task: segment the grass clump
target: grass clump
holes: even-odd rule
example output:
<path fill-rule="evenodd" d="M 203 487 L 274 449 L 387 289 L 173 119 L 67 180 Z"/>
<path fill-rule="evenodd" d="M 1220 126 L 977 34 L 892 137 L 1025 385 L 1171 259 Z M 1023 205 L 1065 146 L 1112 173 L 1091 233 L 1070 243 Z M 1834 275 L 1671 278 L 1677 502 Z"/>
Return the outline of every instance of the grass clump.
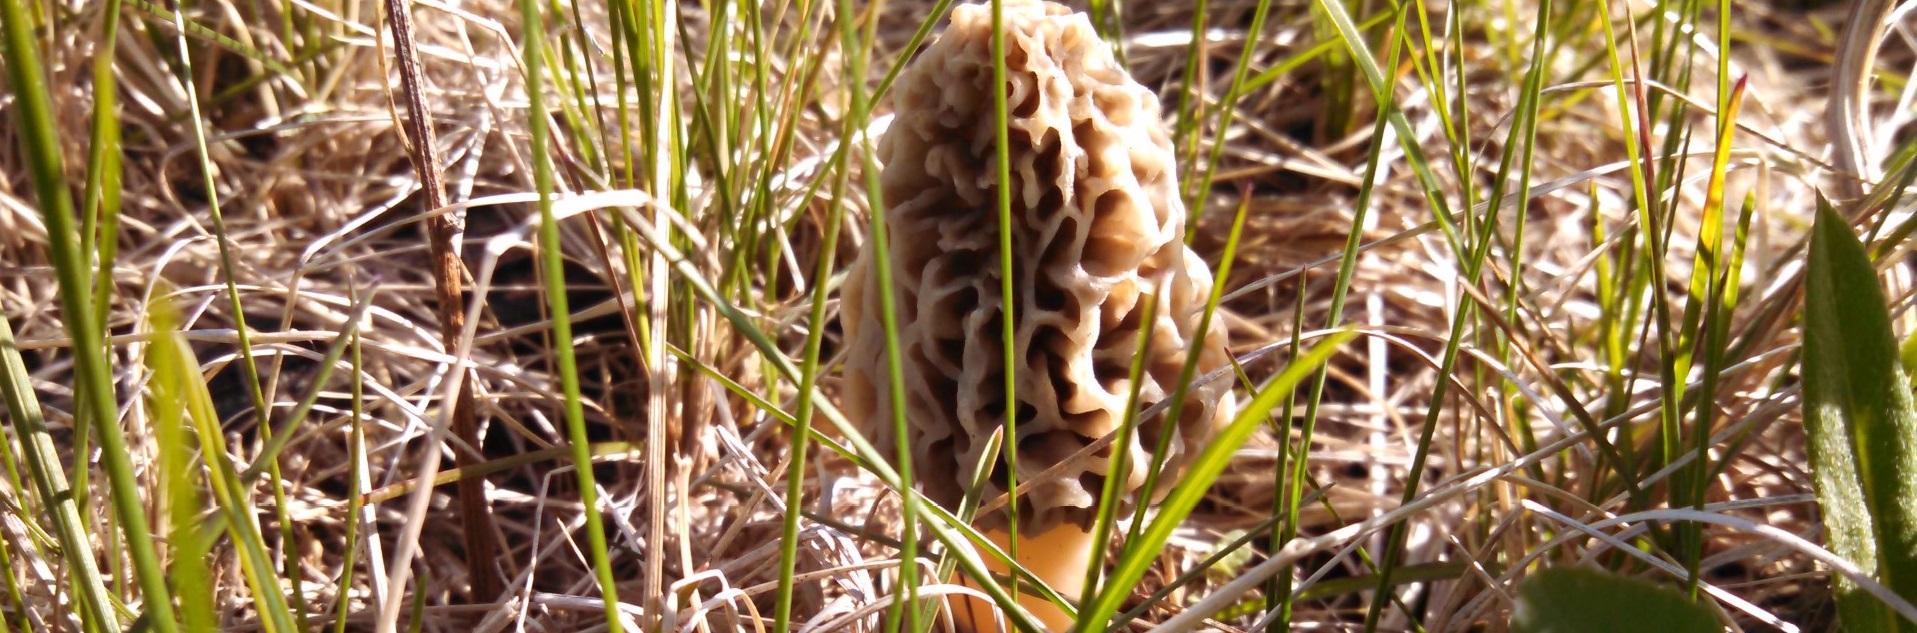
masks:
<path fill-rule="evenodd" d="M 949 509 L 923 497 L 840 412 L 838 285 L 860 245 L 881 239 L 875 142 L 892 121 L 887 93 L 899 68 L 936 35 L 950 2 L 421 2 L 409 6 L 420 88 L 400 91 L 386 4 L 346 1 L 133 5 L 6 0 L 0 211 L 0 389 L 6 395 L 0 621 L 9 630 L 373 629 L 928 630 L 960 573 L 1003 605 L 1031 584 L 987 577 L 984 557 L 1005 556 L 969 527 L 975 513 L 1017 504 L 979 497 Z M 1855 514 L 1896 524 L 1883 500 L 1838 506 L 1823 487 L 1840 423 L 1812 374 L 1856 361 L 1808 334 L 1826 288 L 1813 235 L 1861 235 L 1846 281 L 1883 289 L 1888 341 L 1910 348 L 1910 183 L 1917 172 L 1908 86 L 1917 51 L 1871 22 L 1910 15 L 1812 3 L 1366 3 L 1209 0 L 1197 4 L 1092 2 L 1092 24 L 1169 116 L 1194 249 L 1220 270 L 1208 327 L 1228 330 L 1236 366 L 1198 379 L 1232 382 L 1244 412 L 1160 510 L 1104 518 L 1114 566 L 1089 583 L 1079 627 L 1430 630 L 1505 628 L 1527 602 L 1525 578 L 1575 566 L 1648 581 L 1742 630 L 1908 629 L 1908 581 L 1856 558 Z M 441 318 L 434 217 L 457 226 L 459 326 Z M 452 500 L 460 480 L 481 495 L 491 528 L 464 519 Z M 442 163 L 446 204 L 429 204 L 414 156 Z M 461 386 L 470 388 L 479 433 L 467 439 L 450 426 Z M 466 556 L 474 537 L 502 545 L 493 559 Z"/>

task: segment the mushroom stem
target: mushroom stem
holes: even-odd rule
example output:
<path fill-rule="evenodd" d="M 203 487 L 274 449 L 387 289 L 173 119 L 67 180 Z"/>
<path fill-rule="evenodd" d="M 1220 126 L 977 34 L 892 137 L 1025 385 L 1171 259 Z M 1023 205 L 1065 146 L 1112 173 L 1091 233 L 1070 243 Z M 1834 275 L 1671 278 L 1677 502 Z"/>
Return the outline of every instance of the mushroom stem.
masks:
<path fill-rule="evenodd" d="M 1067 600 L 1077 603 L 1096 547 L 1090 532 L 1069 521 L 1041 534 L 1020 537 L 1017 562 Z M 954 614 L 961 631 L 980 633 L 1012 629 L 1009 621 L 996 615 L 996 605 L 988 599 L 965 596 L 954 600 Z M 1049 631 L 1060 632 L 1070 630 L 1075 622 L 1068 614 L 1049 601 L 1033 593 L 1021 590 L 1015 593 L 1019 605 L 1034 615 Z M 1009 552 L 1010 535 L 1001 529 L 982 530 L 982 534 L 1001 550 Z M 984 556 L 987 569 L 996 575 L 1011 576 L 1011 570 L 996 557 Z M 971 580 L 961 575 L 957 582 L 962 585 L 978 588 Z"/>

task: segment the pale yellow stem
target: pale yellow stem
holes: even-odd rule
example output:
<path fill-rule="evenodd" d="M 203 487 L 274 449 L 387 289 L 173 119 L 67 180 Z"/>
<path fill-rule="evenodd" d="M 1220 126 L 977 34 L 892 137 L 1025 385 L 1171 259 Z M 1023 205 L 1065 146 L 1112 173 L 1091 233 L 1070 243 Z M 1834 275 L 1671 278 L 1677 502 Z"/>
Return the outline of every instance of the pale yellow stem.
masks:
<path fill-rule="evenodd" d="M 1079 600 L 1086 573 L 1095 551 L 1092 534 L 1076 525 L 1066 524 L 1044 533 L 1019 538 L 1017 562 L 1066 599 L 1075 603 Z M 955 618 L 961 631 L 976 633 L 1013 630 L 1008 620 L 998 617 L 995 604 L 989 600 L 962 596 L 951 599 Z M 1069 630 L 1074 623 L 1068 614 L 1043 598 L 1026 591 L 1016 593 L 1018 604 L 1036 617 L 1049 631 L 1060 632 Z M 1003 551 L 1009 551 L 1009 534 L 1000 530 L 983 530 L 983 534 Z M 996 574 L 1009 576 L 1011 571 L 996 558 L 982 555 L 989 570 Z M 962 575 L 955 580 L 964 586 L 978 587 Z"/>

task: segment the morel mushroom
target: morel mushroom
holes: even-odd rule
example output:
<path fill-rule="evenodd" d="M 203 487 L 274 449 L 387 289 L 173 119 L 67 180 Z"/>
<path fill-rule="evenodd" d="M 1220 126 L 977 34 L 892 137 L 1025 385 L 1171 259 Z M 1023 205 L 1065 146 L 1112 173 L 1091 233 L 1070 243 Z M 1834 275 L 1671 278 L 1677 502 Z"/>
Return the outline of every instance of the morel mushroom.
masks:
<path fill-rule="evenodd" d="M 1125 415 L 1141 328 L 1152 328 L 1140 386 L 1141 407 L 1172 398 L 1187 354 L 1197 354 L 1200 374 L 1229 364 L 1222 327 L 1199 339 L 1198 325 L 1212 277 L 1204 261 L 1184 245 L 1185 214 L 1175 181 L 1175 157 L 1153 93 L 1129 77 L 1083 15 L 1049 2 L 1008 0 L 1004 4 L 1011 181 L 996 183 L 990 8 L 980 5 L 957 6 L 944 33 L 903 72 L 893 92 L 896 116 L 879 144 L 885 220 L 892 236 L 889 253 L 862 250 L 843 289 L 842 322 L 846 341 L 845 410 L 878 447 L 896 446 L 879 303 L 883 291 L 895 300 L 909 444 L 925 495 L 944 506 L 957 507 L 992 436 L 1006 424 L 1001 275 L 1013 274 L 1018 478 L 1027 482 L 1118 428 Z M 1160 438 L 1169 434 L 1166 478 L 1182 472 L 1200 445 L 1233 416 L 1226 383 L 1192 385 L 1178 420 L 1143 418 L 1129 445 L 1110 445 L 1067 467 L 1067 474 L 1038 481 L 1017 498 L 1020 563 L 1064 595 L 1076 599 L 1095 549 L 1089 530 L 1114 450 L 1126 450 L 1134 467 L 1121 486 L 1129 510 Z M 1000 269 L 998 186 L 1011 187 L 1013 271 Z M 1070 626 L 1063 613 L 1039 599 L 1022 600 L 1027 608 L 1056 631 Z M 1010 467 L 997 455 L 982 499 L 1005 494 Z M 1007 519 L 1002 509 L 976 517 L 976 526 L 1004 544 Z M 895 282 L 879 288 L 872 267 L 885 256 Z M 1158 501 L 1171 487 L 1163 483 L 1147 502 Z M 1155 296 L 1155 316 L 1144 320 Z"/>

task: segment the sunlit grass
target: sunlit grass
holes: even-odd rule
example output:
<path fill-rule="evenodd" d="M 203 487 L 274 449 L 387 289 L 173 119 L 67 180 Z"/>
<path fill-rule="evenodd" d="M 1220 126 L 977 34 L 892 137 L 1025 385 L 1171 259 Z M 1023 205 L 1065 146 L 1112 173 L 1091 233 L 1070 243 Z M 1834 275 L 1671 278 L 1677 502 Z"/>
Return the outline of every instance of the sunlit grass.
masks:
<path fill-rule="evenodd" d="M 1109 485 L 1093 529 L 1111 556 L 1078 587 L 1047 587 L 1022 568 L 994 579 L 986 560 L 1014 561 L 971 527 L 983 501 L 1003 504 L 1017 533 L 1017 499 L 980 500 L 995 455 L 987 455 L 958 508 L 926 499 L 904 443 L 907 405 L 894 402 L 900 446 L 872 446 L 839 409 L 837 294 L 853 250 L 888 246 L 877 151 L 898 72 L 940 29 L 951 2 L 539 2 L 418 5 L 430 91 L 475 286 L 461 345 L 441 344 L 419 292 L 416 184 L 400 169 L 382 62 L 380 11 L 351 2 L 163 6 L 102 0 L 75 14 L 38 0 L 3 0 L 15 194 L 32 220 L 0 242 L 0 392 L 6 396 L 5 631 L 43 622 L 84 631 L 431 629 L 481 611 L 489 631 L 530 619 L 547 628 L 938 629 L 938 591 L 962 579 L 990 596 L 1022 631 L 1042 630 L 1014 598 L 1034 594 L 1078 614 L 1081 631 L 1217 620 L 1245 630 L 1499 627 L 1525 574 L 1576 562 L 1686 590 L 1741 628 L 1825 629 L 1828 602 L 1885 630 L 1907 626 L 1877 597 L 1829 587 L 1826 562 L 1724 521 L 1604 522 L 1666 510 L 1767 521 L 1822 543 L 1801 428 L 1798 356 L 1814 195 L 1856 181 L 1823 161 L 1823 131 L 1795 117 L 1823 107 L 1797 66 L 1822 64 L 1839 33 L 1821 10 L 1670 0 L 1645 7 L 1577 0 L 1483 3 L 1087 2 L 1091 24 L 1166 109 L 1191 243 L 1218 271 L 1197 331 L 1231 332 L 1234 371 L 1203 377 L 1191 358 L 1162 408 L 1138 411 L 1143 354 L 1131 366 L 1132 402 L 1111 441 L 1128 446 L 1145 416 L 1178 417 L 1195 380 L 1232 381 L 1241 412 L 1178 481 L 1163 471 L 1169 434 L 1146 464 L 1115 455 L 1107 483 L 1133 475 L 1169 494 L 1162 504 L 1119 514 Z M 1908 332 L 1909 185 L 1917 178 L 1917 140 L 1880 149 L 1882 179 L 1837 205 L 1888 289 L 1893 342 Z M 472 477 L 484 478 L 507 550 L 505 595 L 470 596 L 437 503 Z M 489 433 L 479 466 L 439 470 L 433 430 L 453 375 L 477 388 Z M 989 178 L 1009 181 L 1008 103 L 996 92 L 988 122 L 996 128 Z M 1909 77 L 1909 52 L 1886 45 L 1875 89 L 1890 104 Z M 889 393 L 904 397 L 896 307 L 886 303 Z M 1003 186 L 988 209 L 1003 227 L 1018 210 Z M 1017 430 L 1007 425 L 991 446 L 1019 464 Z M 1014 420 L 1020 378 L 1004 371 L 1005 418 Z M 1007 41 L 994 37 L 993 83 L 1005 83 Z M 1766 600 L 1781 585 L 1800 592 L 1804 612 Z M 996 266 L 1013 271 L 1011 231 L 1001 230 Z M 1015 357 L 1011 308 L 994 346 Z M 1018 291 L 1007 274 L 994 292 L 1010 307 Z M 417 514 L 381 505 L 418 493 Z"/>
<path fill-rule="evenodd" d="M 119 410 L 100 326 L 104 319 L 96 315 L 89 253 L 81 252 L 74 206 L 64 178 L 65 169 L 44 70 L 24 0 L 0 1 L 0 23 L 4 23 L 5 58 L 8 63 L 21 146 L 48 234 L 47 247 L 58 281 L 65 325 L 72 340 L 77 413 L 108 419 L 92 425 L 101 448 L 101 467 L 106 473 L 115 520 L 121 527 L 125 537 L 108 541 L 123 546 L 133 561 L 140 592 L 149 604 L 148 625 L 159 633 L 179 630 L 166 578 L 146 516 L 125 435 L 111 415 Z M 44 433 L 37 398 L 11 345 L 7 345 L 8 401 L 11 418 L 29 430 L 22 442 L 37 445 L 26 450 L 42 502 L 57 507 L 52 511 L 64 550 L 88 561 L 74 563 L 73 584 L 84 598 L 74 603 L 90 630 L 117 630 L 120 619 L 94 561 L 77 554 L 92 551 L 91 540 L 72 500 L 73 491 L 64 487 L 56 450 Z"/>

